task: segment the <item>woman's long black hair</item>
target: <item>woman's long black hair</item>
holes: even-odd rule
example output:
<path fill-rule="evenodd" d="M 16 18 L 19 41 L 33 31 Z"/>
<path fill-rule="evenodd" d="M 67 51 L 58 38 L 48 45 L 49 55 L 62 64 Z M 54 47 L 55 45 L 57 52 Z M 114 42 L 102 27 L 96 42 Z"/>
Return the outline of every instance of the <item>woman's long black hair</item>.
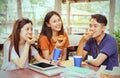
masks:
<path fill-rule="evenodd" d="M 52 42 L 50 40 L 52 36 L 52 31 L 51 27 L 47 26 L 46 22 L 47 23 L 49 23 L 50 19 L 53 15 L 57 15 L 60 19 L 62 23 L 62 27 L 60 31 L 59 30 L 58 35 L 63 35 L 64 34 L 63 23 L 60 15 L 55 11 L 51 11 L 47 13 L 44 19 L 43 26 L 42 24 L 42 29 L 40 35 L 41 37 L 41 35 L 45 35 L 50 43 Z"/>
<path fill-rule="evenodd" d="M 20 34 L 22 27 L 24 27 L 25 24 L 31 23 L 33 25 L 32 21 L 28 19 L 23 18 L 19 18 L 21 19 L 16 20 L 14 24 L 12 33 L 9 37 L 10 41 L 11 41 L 9 51 L 9 56 L 8 61 L 10 61 L 11 53 L 12 48 L 14 47 L 15 49 L 15 51 L 20 58 L 19 48 Z M 29 63 L 31 59 L 31 51 L 29 47 Z"/>

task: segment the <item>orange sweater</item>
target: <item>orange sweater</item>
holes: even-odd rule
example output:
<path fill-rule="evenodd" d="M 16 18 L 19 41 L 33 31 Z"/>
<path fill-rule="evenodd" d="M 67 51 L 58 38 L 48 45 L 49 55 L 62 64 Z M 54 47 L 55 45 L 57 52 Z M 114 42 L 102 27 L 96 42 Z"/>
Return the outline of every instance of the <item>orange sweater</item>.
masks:
<path fill-rule="evenodd" d="M 50 53 L 48 54 L 51 54 L 53 52 L 56 42 L 52 37 L 51 40 L 51 45 L 46 36 L 41 36 L 39 39 L 39 48 L 42 50 L 49 50 Z M 67 47 L 68 47 L 69 43 L 68 37 L 66 33 L 64 33 L 65 38 L 66 36 L 66 41 L 64 45 L 63 47 L 62 45 L 62 51 L 64 51 L 63 49 Z M 42 54 L 40 55 L 44 58 Z M 62 53 L 63 56 L 63 52 Z"/>

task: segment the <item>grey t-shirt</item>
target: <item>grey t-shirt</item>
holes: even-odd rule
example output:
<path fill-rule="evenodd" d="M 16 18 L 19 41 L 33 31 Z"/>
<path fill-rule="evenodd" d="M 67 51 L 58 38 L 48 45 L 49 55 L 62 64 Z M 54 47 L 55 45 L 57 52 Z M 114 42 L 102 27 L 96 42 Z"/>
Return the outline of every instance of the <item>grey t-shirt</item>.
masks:
<path fill-rule="evenodd" d="M 8 39 L 4 44 L 4 52 L 3 63 L 1 69 L 2 70 L 6 71 L 7 70 L 12 70 L 19 69 L 19 67 L 14 64 L 12 60 L 13 59 L 15 59 L 19 57 L 15 51 L 14 47 L 12 48 L 11 53 L 11 58 L 9 59 L 11 59 L 9 63 L 8 59 L 9 55 L 7 54 L 9 54 L 9 50 L 10 42 Z M 37 50 L 33 47 L 31 45 L 31 55 L 33 56 L 37 54 L 38 54 Z M 28 60 L 28 59 L 27 57 L 25 64 L 24 63 L 24 68 L 27 68 L 29 63 Z M 22 56 L 23 52 L 23 48 L 21 51 L 20 49 L 20 56 Z"/>

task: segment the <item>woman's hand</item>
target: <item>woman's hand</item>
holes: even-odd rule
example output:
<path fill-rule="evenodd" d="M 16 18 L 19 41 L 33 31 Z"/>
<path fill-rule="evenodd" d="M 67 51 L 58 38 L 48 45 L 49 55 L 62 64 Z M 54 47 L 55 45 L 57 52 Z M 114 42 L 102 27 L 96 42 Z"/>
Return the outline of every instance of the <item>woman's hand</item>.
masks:
<path fill-rule="evenodd" d="M 60 64 L 60 60 L 56 61 L 51 61 L 51 63 L 49 64 L 58 65 Z"/>
<path fill-rule="evenodd" d="M 59 41 L 57 41 L 55 47 L 59 48 L 63 48 L 61 47 L 65 44 L 66 40 L 66 38 L 65 36 L 61 42 Z"/>
<path fill-rule="evenodd" d="M 26 39 L 26 42 L 31 45 L 32 44 L 36 43 L 34 42 L 37 41 L 37 38 L 33 36 L 29 36 L 29 34 Z"/>

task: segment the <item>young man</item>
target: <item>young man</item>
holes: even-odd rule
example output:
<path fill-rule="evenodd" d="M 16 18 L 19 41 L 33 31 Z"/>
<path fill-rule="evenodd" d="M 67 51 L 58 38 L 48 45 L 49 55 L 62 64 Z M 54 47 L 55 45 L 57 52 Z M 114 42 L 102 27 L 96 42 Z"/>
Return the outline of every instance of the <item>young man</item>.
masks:
<path fill-rule="evenodd" d="M 83 35 L 83 36 L 79 43 L 79 44 L 76 55 L 82 56 L 84 60 L 85 58 L 88 53 L 91 54 L 94 59 L 92 60 L 86 60 L 86 62 L 90 64 L 95 66 L 106 65 L 108 70 L 113 70 L 111 69 L 115 66 L 118 66 L 118 52 L 116 40 L 111 36 L 108 34 L 104 32 L 106 28 L 107 22 L 107 21 L 106 17 L 100 14 L 94 14 L 96 15 L 92 15 L 91 17 L 89 29 L 89 30 L 90 31 Z"/>

